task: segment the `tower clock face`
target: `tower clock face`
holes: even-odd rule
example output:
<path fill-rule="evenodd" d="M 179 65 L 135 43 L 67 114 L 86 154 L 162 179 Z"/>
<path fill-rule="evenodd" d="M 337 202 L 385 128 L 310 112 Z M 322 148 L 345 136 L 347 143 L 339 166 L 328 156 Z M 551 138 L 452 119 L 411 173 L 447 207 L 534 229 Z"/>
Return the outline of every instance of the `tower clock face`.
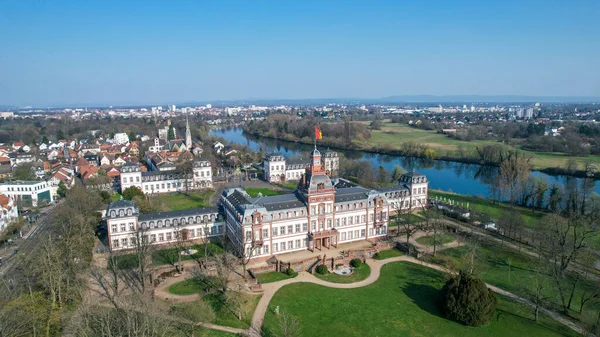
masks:
<path fill-rule="evenodd" d="M 319 165 L 317 164 L 319 164 L 319 160 L 315 160 L 315 164 Z"/>

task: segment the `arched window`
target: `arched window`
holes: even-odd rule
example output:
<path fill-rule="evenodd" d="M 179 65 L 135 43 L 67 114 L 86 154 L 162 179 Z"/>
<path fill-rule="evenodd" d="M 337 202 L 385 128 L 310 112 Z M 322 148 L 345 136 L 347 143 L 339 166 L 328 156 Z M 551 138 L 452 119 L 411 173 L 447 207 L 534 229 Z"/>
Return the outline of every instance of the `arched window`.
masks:
<path fill-rule="evenodd" d="M 119 216 L 124 216 L 125 213 L 123 209 L 119 210 Z"/>
<path fill-rule="evenodd" d="M 133 212 L 131 208 L 128 208 L 127 211 L 127 215 L 130 216 L 134 213 Z"/>

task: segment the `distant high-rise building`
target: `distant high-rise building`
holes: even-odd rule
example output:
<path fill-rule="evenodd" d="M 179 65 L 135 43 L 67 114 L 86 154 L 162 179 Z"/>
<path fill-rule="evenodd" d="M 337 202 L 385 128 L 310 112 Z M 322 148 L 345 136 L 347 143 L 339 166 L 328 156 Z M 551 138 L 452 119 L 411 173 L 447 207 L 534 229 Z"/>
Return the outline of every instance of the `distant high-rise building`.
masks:
<path fill-rule="evenodd" d="M 531 108 L 526 109 L 525 114 L 525 116 L 524 117 L 528 119 L 532 119 L 533 117 L 534 112 L 534 108 L 531 107 Z"/>
<path fill-rule="evenodd" d="M 192 149 L 192 142 L 191 133 L 189 125 L 189 119 L 187 115 L 186 116 L 186 140 L 185 140 L 188 151 L 191 151 Z"/>
<path fill-rule="evenodd" d="M 206 104 L 206 106 L 204 106 L 208 109 L 211 109 L 212 108 L 212 104 Z"/>
<path fill-rule="evenodd" d="M 176 105 L 169 105 L 169 111 L 171 112 L 175 112 L 176 110 Z"/>

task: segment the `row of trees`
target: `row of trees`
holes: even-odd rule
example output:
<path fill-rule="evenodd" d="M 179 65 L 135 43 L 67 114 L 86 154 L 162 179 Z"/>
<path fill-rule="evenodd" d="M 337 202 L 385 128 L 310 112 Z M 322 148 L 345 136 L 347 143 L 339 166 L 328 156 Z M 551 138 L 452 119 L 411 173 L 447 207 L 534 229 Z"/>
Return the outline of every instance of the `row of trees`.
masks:
<path fill-rule="evenodd" d="M 345 148 L 359 148 L 365 145 L 367 140 L 372 137 L 367 124 L 352 121 L 347 117 L 343 122 L 333 123 L 323 123 L 314 118 L 300 118 L 296 116 L 284 115 L 271 115 L 269 118 L 262 121 L 252 121 L 245 126 L 245 131 L 262 136 L 277 138 L 292 141 L 299 141 L 307 143 L 312 143 L 315 138 L 315 132 L 314 128 L 317 124 L 321 128 L 323 135 L 323 139 L 321 143 L 336 147 Z"/>

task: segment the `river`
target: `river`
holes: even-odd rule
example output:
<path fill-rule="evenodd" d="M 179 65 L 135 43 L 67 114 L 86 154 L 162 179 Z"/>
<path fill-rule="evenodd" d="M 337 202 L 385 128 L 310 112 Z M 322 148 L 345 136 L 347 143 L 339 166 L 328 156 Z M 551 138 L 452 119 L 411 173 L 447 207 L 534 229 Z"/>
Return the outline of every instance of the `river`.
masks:
<path fill-rule="evenodd" d="M 394 165 L 398 164 L 407 171 L 413 169 L 427 176 L 430 188 L 464 194 L 480 196 L 484 197 L 488 195 L 488 185 L 497 173 L 497 167 L 438 160 L 428 161 L 418 158 L 377 154 L 361 151 L 350 151 L 336 150 L 347 158 L 370 161 L 376 169 L 380 165 L 391 171 Z M 308 156 L 308 152 L 314 147 L 309 145 L 261 137 L 245 134 L 241 128 L 237 127 L 214 129 L 209 133 L 232 142 L 245 145 L 256 151 L 262 149 L 264 153 L 278 152 L 288 157 Z M 564 184 L 567 176 L 554 176 L 534 170 L 530 175 L 547 179 L 550 187 L 553 183 Z M 600 187 L 595 183 L 594 190 L 600 194 Z M 580 182 L 580 178 L 570 177 L 571 181 Z"/>

